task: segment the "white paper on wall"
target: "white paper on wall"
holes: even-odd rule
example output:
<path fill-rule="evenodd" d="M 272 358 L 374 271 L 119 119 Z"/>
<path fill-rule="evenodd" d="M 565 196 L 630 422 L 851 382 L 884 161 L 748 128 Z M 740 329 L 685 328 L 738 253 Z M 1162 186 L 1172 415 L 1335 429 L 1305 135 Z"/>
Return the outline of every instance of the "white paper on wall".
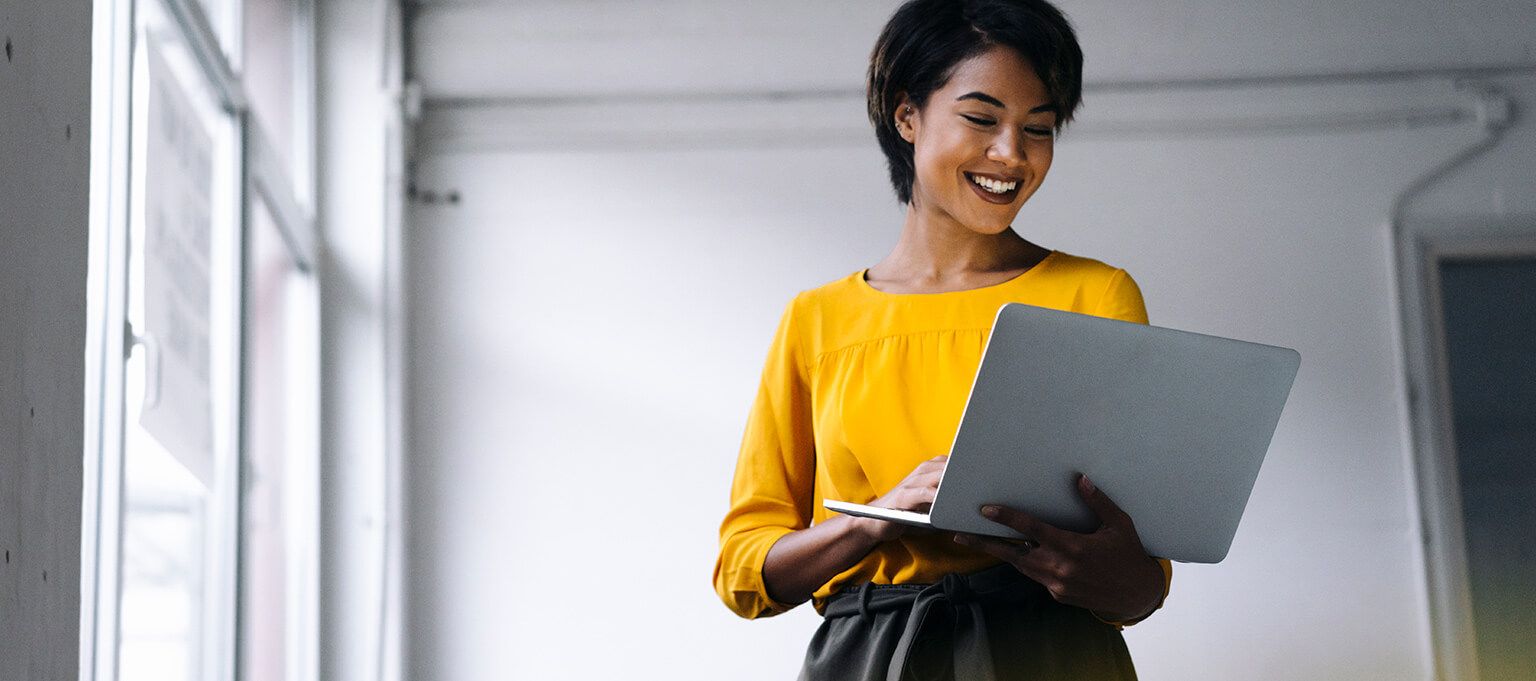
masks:
<path fill-rule="evenodd" d="M 159 397 L 146 402 L 139 421 L 152 436 L 206 485 L 213 482 L 210 335 L 211 297 L 210 293 L 212 154 L 212 140 L 153 40 L 146 41 L 150 91 L 147 115 L 145 193 L 145 330 L 157 346 L 158 362 L 150 362 L 148 369 L 159 374 L 147 376 L 148 383 L 158 381 L 158 389 L 150 388 L 145 393 Z"/>

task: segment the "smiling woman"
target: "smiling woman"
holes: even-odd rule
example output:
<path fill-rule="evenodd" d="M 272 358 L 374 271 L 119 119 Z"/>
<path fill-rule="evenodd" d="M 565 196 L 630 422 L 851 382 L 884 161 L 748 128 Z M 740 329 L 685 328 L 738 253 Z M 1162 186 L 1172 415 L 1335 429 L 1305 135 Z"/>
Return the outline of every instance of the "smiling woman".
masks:
<path fill-rule="evenodd" d="M 1076 490 L 1104 522 L 1097 531 L 1083 535 L 1055 529 L 1012 509 L 988 507 L 986 517 L 1032 537 L 1019 543 L 906 529 L 887 521 L 830 514 L 821 506 L 824 497 L 921 512 L 931 505 L 991 324 L 1002 303 L 1018 302 L 1141 323 L 1148 321 L 1138 286 L 1122 269 L 1033 244 L 1014 230 L 1019 209 L 1041 186 L 1052 163 L 1055 136 L 1079 104 L 1082 56 L 1070 25 L 1056 8 L 1040 0 L 912 0 L 897 10 L 876 42 L 868 74 L 868 108 L 898 199 L 907 206 L 902 232 L 892 252 L 874 266 L 796 296 L 781 318 L 746 427 L 714 572 L 715 589 L 729 608 L 747 619 L 773 615 L 810 600 L 825 619 L 806 652 L 803 679 L 1128 679 L 1135 673 L 1119 630 L 1160 608 L 1170 581 L 1170 564 L 1146 555 L 1131 520 L 1084 477 Z"/>
<path fill-rule="evenodd" d="M 932 94 L 925 106 L 912 104 L 910 95 L 902 94 L 894 118 L 898 135 L 925 162 L 916 168 L 916 181 L 912 183 L 912 204 L 935 218 L 942 216 L 996 234 L 1008 229 L 1020 206 L 1040 187 L 1052 162 L 1057 105 L 1051 101 L 1042 81 L 1013 48 L 995 46 L 956 65 L 948 82 Z M 970 195 L 978 196 L 990 206 L 975 204 Z"/>

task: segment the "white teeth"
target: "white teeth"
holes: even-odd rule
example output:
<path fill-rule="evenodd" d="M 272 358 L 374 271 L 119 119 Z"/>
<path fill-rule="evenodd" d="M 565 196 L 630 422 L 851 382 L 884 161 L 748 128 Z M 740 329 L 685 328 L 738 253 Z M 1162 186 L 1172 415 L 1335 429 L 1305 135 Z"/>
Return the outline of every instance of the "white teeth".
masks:
<path fill-rule="evenodd" d="M 1009 192 L 1015 189 L 1018 183 L 1016 181 L 1002 182 L 975 175 L 971 175 L 971 180 L 991 193 L 1000 194 Z"/>

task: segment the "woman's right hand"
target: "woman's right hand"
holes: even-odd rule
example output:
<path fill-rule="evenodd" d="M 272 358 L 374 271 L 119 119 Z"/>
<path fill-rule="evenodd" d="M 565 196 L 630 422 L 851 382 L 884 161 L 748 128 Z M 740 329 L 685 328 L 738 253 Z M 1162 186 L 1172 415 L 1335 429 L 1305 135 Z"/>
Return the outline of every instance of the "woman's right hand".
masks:
<path fill-rule="evenodd" d="M 862 559 L 879 543 L 895 539 L 910 531 L 920 532 L 924 530 L 882 520 L 832 513 L 820 523 L 783 535 L 769 550 L 764 560 L 762 575 L 769 597 L 787 607 L 809 600 L 815 590 Z M 874 506 L 923 512 L 930 509 L 948 457 L 939 456 L 919 464 L 904 480 L 888 493 L 869 503 Z"/>
<path fill-rule="evenodd" d="M 893 489 L 867 504 L 872 506 L 925 513 L 930 510 L 947 462 L 947 455 L 940 455 L 921 463 Z M 910 531 L 921 531 L 911 526 L 889 521 L 871 518 L 859 518 L 869 536 L 877 542 L 891 541 Z"/>

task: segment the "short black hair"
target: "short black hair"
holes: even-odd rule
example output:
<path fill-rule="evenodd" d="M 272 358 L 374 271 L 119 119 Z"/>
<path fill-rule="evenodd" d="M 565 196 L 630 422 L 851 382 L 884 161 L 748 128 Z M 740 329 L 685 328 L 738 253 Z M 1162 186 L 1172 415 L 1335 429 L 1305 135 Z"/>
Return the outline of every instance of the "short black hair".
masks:
<path fill-rule="evenodd" d="M 896 128 L 893 114 L 903 92 L 913 107 L 923 107 L 932 93 L 946 84 L 958 64 L 995 46 L 1011 47 L 1031 65 L 1057 109 L 1056 130 L 1060 130 L 1071 119 L 1081 100 L 1082 52 L 1070 23 L 1060 10 L 1044 0 L 910 0 L 899 7 L 883 29 L 871 53 L 867 79 L 867 110 L 887 162 L 893 186 L 903 205 L 911 201 L 915 170 L 912 145 L 902 138 Z"/>

